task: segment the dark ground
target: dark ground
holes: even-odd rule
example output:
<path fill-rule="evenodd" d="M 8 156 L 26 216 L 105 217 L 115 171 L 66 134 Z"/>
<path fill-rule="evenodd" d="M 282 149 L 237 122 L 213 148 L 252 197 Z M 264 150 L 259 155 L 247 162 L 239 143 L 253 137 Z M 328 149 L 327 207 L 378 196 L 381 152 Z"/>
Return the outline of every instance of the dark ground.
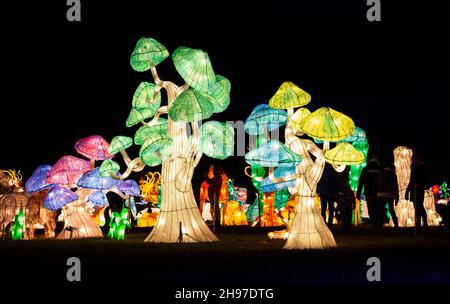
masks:
<path fill-rule="evenodd" d="M 222 241 L 215 243 L 187 244 L 151 244 L 142 242 L 149 230 L 131 231 L 124 241 L 101 239 L 62 241 L 47 240 L 25 241 L 0 241 L 1 276 L 4 280 L 2 287 L 25 278 L 33 286 L 58 286 L 67 288 L 80 287 L 120 286 L 125 290 L 132 289 L 141 290 L 170 299 L 176 287 L 209 288 L 236 287 L 245 288 L 276 288 L 279 301 L 290 293 L 281 290 L 293 291 L 298 287 L 312 289 L 350 287 L 360 291 L 369 288 L 382 286 L 397 290 L 401 286 L 450 285 L 450 234 L 435 228 L 414 235 L 414 229 L 402 229 L 398 231 L 387 229 L 381 232 L 375 232 L 365 227 L 355 228 L 347 234 L 343 234 L 336 228 L 334 233 L 339 247 L 331 250 L 293 251 L 281 250 L 284 241 L 267 239 L 266 232 L 275 230 L 271 228 L 227 227 L 216 233 Z M 82 266 L 82 283 L 66 283 L 66 259 L 72 256 L 80 258 Z M 381 283 L 369 283 L 366 278 L 366 273 L 369 268 L 366 264 L 367 259 L 373 256 L 381 260 Z"/>

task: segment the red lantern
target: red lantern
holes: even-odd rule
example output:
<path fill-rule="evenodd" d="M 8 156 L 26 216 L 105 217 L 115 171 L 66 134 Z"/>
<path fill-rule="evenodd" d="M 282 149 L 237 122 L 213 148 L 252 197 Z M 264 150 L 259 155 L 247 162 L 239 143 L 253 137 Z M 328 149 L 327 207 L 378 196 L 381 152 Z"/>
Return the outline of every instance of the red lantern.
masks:
<path fill-rule="evenodd" d="M 431 189 L 434 195 L 437 195 L 439 193 L 440 189 L 441 188 L 437 185 L 433 185 Z"/>

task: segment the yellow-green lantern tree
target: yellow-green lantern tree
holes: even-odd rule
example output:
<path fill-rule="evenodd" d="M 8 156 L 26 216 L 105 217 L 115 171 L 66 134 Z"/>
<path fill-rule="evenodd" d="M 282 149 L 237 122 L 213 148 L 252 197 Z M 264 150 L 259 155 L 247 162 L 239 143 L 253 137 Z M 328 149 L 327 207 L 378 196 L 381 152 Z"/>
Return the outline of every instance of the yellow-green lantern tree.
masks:
<path fill-rule="evenodd" d="M 169 56 L 167 49 L 157 41 L 151 38 L 140 38 L 132 54 L 130 62 L 133 69 L 139 72 L 151 71 L 153 82 L 144 82 L 139 85 L 133 97 L 132 108 L 126 123 L 127 127 L 141 124 L 134 137 L 134 143 L 141 146 L 138 157 L 131 160 L 124 151 L 128 146 L 129 140 L 122 137 L 115 137 L 115 153 L 120 152 L 124 157 L 127 169 L 123 175 L 115 175 L 109 168 L 117 168 L 110 163 L 105 163 L 105 171 L 115 178 L 125 178 L 133 171 L 140 171 L 146 166 L 162 165 L 161 173 L 162 197 L 159 217 L 155 226 L 145 242 L 209 242 L 218 240 L 201 217 L 193 193 L 191 182 L 195 169 L 204 153 L 212 158 L 224 159 L 232 155 L 234 148 L 234 129 L 226 124 L 213 121 L 208 122 L 199 127 L 200 123 L 214 114 L 224 111 L 230 103 L 230 82 L 224 77 L 214 73 L 208 54 L 202 50 L 179 46 L 172 54 L 173 64 L 185 83 L 181 87 L 170 81 L 161 80 L 155 67 Z M 161 107 L 163 89 L 166 93 L 167 104 Z M 168 115 L 163 119 L 161 115 Z"/>
<path fill-rule="evenodd" d="M 343 171 L 346 165 L 355 163 L 364 160 L 364 156 L 344 143 L 339 143 L 335 148 L 330 150 L 330 142 L 337 142 L 344 139 L 354 132 L 355 126 L 351 118 L 339 112 L 327 107 L 320 108 L 312 113 L 304 107 L 310 102 L 312 96 L 291 82 L 284 82 L 269 102 L 269 106 L 273 108 L 287 110 L 288 117 L 285 132 L 285 146 L 301 157 L 301 161 L 297 166 L 294 174 L 287 179 L 295 179 L 295 186 L 289 187 L 291 194 L 297 194 L 297 201 L 294 218 L 288 226 L 288 233 L 281 233 L 287 240 L 284 249 L 319 249 L 335 247 L 336 243 L 332 234 L 320 214 L 315 202 L 317 185 L 321 178 L 326 161 L 330 163 L 337 171 Z M 318 142 L 322 142 L 323 147 L 319 148 L 315 142 L 303 135 L 307 135 Z M 277 181 L 271 168 L 270 178 Z"/>

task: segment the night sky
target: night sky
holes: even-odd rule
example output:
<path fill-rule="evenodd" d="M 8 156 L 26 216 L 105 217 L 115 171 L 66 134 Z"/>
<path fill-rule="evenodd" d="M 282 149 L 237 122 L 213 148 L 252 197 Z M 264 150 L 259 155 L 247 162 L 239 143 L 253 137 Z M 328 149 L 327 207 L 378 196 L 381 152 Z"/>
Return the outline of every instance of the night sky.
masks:
<path fill-rule="evenodd" d="M 231 80 L 231 105 L 226 111 L 210 118 L 216 120 L 245 120 L 256 105 L 268 102 L 283 81 L 290 80 L 311 94 L 310 110 L 329 106 L 348 115 L 367 132 L 371 151 L 391 158 L 393 148 L 402 144 L 422 153 L 437 182 L 449 174 L 448 146 L 450 95 L 448 12 L 432 1 L 382 1 L 382 22 L 368 22 L 366 18 L 366 1 L 266 1 L 262 4 L 229 3 L 225 1 L 211 1 L 207 4 L 196 1 L 182 5 L 169 1 L 94 1 L 82 0 L 81 22 L 67 22 L 65 1 L 21 1 L 11 6 L 2 4 L 1 49 L 2 96 L 1 101 L 2 127 L 2 142 L 0 154 L 0 168 L 22 169 L 26 177 L 41 163 L 52 164 L 65 154 L 77 155 L 73 147 L 77 139 L 97 133 L 109 140 L 116 135 L 133 135 L 138 127 L 129 129 L 125 127 L 133 93 L 141 81 L 151 80 L 151 74 L 132 71 L 129 58 L 138 39 L 143 36 L 155 38 L 167 47 L 170 52 L 182 45 L 207 50 L 215 72 Z M 250 187 L 248 179 L 243 173 L 244 159 L 233 157 L 222 162 L 222 166 L 241 185 Z M 162 79 L 183 83 L 169 58 L 157 67 Z M 216 160 L 204 157 L 196 174 L 198 180 L 208 165 Z M 137 156 L 137 150 L 132 150 L 132 157 Z"/>

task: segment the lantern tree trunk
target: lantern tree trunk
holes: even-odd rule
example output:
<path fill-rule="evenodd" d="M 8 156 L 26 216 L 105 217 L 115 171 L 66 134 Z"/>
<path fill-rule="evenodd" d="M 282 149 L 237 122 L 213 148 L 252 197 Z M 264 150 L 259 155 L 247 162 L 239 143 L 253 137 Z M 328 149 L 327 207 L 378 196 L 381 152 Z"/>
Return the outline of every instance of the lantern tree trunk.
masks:
<path fill-rule="evenodd" d="M 298 167 L 299 176 L 297 182 L 297 198 L 295 211 L 292 222 L 288 227 L 288 239 L 283 249 L 322 249 L 336 247 L 336 243 L 332 234 L 321 215 L 315 202 L 317 185 L 321 178 L 325 165 L 324 150 L 329 150 L 329 143 L 325 141 L 323 150 L 318 149 L 311 141 L 309 145 L 306 140 L 297 138 L 290 127 L 288 122 L 285 132 L 286 144 L 292 151 L 299 154 L 302 158 L 302 162 Z M 316 157 L 315 162 L 311 159 L 310 152 Z M 292 111 L 288 111 L 288 116 L 292 116 Z"/>
<path fill-rule="evenodd" d="M 88 189 L 80 189 L 75 192 L 79 195 L 79 199 L 73 202 L 68 204 L 62 208 L 62 215 L 64 219 L 64 228 L 58 236 L 57 239 L 62 240 L 68 239 L 85 238 L 90 238 L 103 237 L 102 231 L 99 226 L 95 223 L 93 219 L 88 213 L 86 207 L 87 202 L 87 198 L 92 191 Z"/>
<path fill-rule="evenodd" d="M 180 155 L 182 156 L 167 160 L 162 163 L 161 186 L 162 193 L 160 211 L 157 222 L 152 231 L 144 242 L 164 242 L 168 243 L 179 242 L 207 242 L 218 241 L 217 238 L 205 223 L 200 213 L 193 193 L 191 181 L 195 166 L 195 151 L 191 149 L 192 145 L 188 142 L 186 124 L 174 122 L 168 117 L 168 136 L 173 139 L 172 155 Z M 170 83 L 166 87 L 168 98 L 168 106 L 169 108 L 179 93 L 179 88 Z"/>
<path fill-rule="evenodd" d="M 286 243 L 283 249 L 322 249 L 336 247 L 336 243 L 332 234 L 322 217 L 315 202 L 315 190 L 313 191 L 306 181 L 306 180 L 303 174 L 300 178 L 300 182 L 298 187 L 299 193 L 293 220 L 290 226 L 288 238 Z M 317 184 L 316 182 L 313 186 L 314 189 Z"/>

